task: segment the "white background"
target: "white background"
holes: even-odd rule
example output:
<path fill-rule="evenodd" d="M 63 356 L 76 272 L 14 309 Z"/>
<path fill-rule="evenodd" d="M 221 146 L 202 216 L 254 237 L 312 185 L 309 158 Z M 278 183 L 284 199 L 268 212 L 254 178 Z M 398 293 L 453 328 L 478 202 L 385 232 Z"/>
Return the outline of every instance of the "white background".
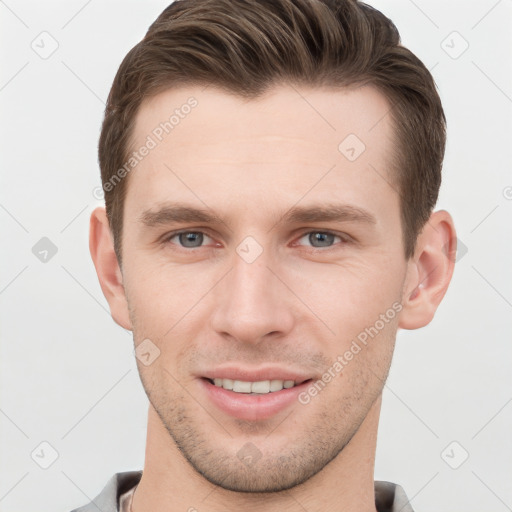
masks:
<path fill-rule="evenodd" d="M 112 322 L 88 252 L 88 217 L 99 202 L 91 191 L 100 184 L 97 144 L 104 105 L 115 72 L 125 54 L 137 42 L 168 2 L 116 1 L 19 2 L 8 0 L 0 3 L 1 35 L 1 168 L 0 211 L 2 242 L 0 273 L 1 385 L 0 422 L 1 440 L 0 511 L 68 511 L 95 498 L 113 473 L 143 468 L 147 404 L 134 361 L 131 335 Z M 400 331 L 384 397 L 377 451 L 375 478 L 402 484 L 415 511 L 506 511 L 512 508 L 512 389 L 511 382 L 512 252 L 511 248 L 512 178 L 512 1 L 379 0 L 372 3 L 396 23 L 404 43 L 431 69 L 440 90 L 448 122 L 448 144 L 439 206 L 452 212 L 460 240 L 468 250 L 457 262 L 452 284 L 432 323 L 419 331 Z M 30 46 L 42 31 L 47 31 L 60 45 L 51 57 L 43 60 Z M 59 250 L 46 264 L 35 257 L 31 248 L 43 237 L 48 237 Z M 50 458 L 51 450 L 40 442 L 49 442 L 59 457 L 48 469 L 43 469 L 30 457 L 33 451 Z M 470 456 L 457 470 L 448 466 L 466 453 Z M 457 58 L 452 58 L 463 49 L 466 40 L 470 47 Z"/>

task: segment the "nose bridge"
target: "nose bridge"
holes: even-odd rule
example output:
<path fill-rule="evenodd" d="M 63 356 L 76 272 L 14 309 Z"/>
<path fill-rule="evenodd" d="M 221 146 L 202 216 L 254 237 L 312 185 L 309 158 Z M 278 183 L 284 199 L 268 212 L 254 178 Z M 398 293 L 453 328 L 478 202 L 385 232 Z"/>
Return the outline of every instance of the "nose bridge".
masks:
<path fill-rule="evenodd" d="M 269 251 L 265 251 L 258 255 L 254 255 L 255 249 L 249 246 L 249 250 L 247 250 L 247 244 L 241 244 L 237 250 L 237 256 L 233 258 L 233 270 L 231 274 L 231 288 L 230 293 L 234 301 L 235 301 L 243 307 L 254 308 L 254 301 L 259 307 L 269 303 L 272 297 L 272 285 L 271 280 L 272 274 L 268 268 L 271 264 Z M 265 298 L 269 299 L 266 301 L 261 301 Z"/>
<path fill-rule="evenodd" d="M 237 247 L 232 260 L 232 269 L 223 281 L 222 286 L 217 294 L 213 326 L 214 330 L 219 333 L 228 334 L 240 341 L 255 343 L 259 342 L 265 335 L 275 332 L 283 333 L 291 327 L 292 315 L 283 285 L 269 268 L 276 267 L 272 251 L 263 248 L 253 237 L 247 237 Z"/>

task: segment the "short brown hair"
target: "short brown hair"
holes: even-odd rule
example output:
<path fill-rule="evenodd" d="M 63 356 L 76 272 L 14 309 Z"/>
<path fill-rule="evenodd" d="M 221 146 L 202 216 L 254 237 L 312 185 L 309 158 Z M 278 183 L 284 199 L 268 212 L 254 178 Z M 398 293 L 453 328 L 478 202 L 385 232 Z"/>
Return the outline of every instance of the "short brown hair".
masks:
<path fill-rule="evenodd" d="M 276 83 L 291 83 L 313 86 L 349 87 L 372 84 L 388 99 L 395 132 L 393 183 L 399 193 L 405 257 L 410 258 L 414 253 L 417 237 L 428 219 L 436 203 L 441 182 L 441 171 L 446 139 L 446 120 L 432 75 L 420 60 L 400 43 L 400 36 L 394 24 L 378 10 L 355 0 L 176 0 L 159 15 L 141 41 L 130 50 L 120 65 L 108 97 L 99 143 L 99 158 L 106 208 L 118 260 L 121 265 L 121 251 L 123 207 L 128 179 L 122 179 L 112 187 L 105 186 L 128 159 L 136 113 L 144 100 L 166 89 L 182 85 L 214 85 L 241 97 L 254 98 Z"/>

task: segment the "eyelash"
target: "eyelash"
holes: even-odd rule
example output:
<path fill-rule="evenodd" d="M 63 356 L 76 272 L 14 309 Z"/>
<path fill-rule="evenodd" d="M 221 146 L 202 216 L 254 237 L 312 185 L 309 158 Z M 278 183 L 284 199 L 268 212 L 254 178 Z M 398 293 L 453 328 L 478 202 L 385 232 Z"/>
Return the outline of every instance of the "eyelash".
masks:
<path fill-rule="evenodd" d="M 330 231 L 316 230 L 303 232 L 299 237 L 298 240 L 304 238 L 304 236 L 315 233 L 317 234 L 319 233 L 323 235 L 333 235 L 341 240 L 340 244 L 343 245 L 350 243 L 350 240 L 348 236 L 343 236 L 335 232 Z M 181 234 L 193 233 L 196 234 L 202 234 L 212 238 L 209 234 L 203 231 L 187 230 L 181 230 L 174 232 L 170 233 L 165 236 L 162 242 L 164 245 L 170 243 L 173 238 Z M 317 247 L 309 246 L 312 252 L 324 252 L 335 247 L 336 243 L 331 246 L 323 247 Z M 199 249 L 204 248 L 204 246 L 194 247 L 189 248 L 178 245 L 179 249 L 186 250 L 195 250 Z"/>

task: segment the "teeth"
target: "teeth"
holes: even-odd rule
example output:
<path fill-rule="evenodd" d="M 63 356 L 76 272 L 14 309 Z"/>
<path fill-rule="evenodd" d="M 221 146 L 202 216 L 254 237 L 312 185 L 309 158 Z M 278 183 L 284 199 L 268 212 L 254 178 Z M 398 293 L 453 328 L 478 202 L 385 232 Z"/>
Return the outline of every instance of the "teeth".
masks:
<path fill-rule="evenodd" d="M 252 382 L 228 379 L 215 378 L 214 381 L 215 386 L 223 388 L 227 390 L 231 390 L 235 392 L 242 393 L 265 394 L 270 392 L 274 392 L 293 387 L 296 383 L 292 380 L 269 380 Z"/>
<path fill-rule="evenodd" d="M 234 381 L 230 379 L 219 379 L 221 382 L 221 386 L 228 390 L 232 390 L 234 385 Z"/>
<path fill-rule="evenodd" d="M 270 392 L 270 382 L 271 381 L 267 380 L 265 381 L 253 382 L 251 385 L 251 392 L 254 393 L 265 394 Z"/>
<path fill-rule="evenodd" d="M 281 390 L 284 386 L 284 381 L 278 380 L 274 380 L 270 381 L 270 391 L 272 392 Z"/>
<path fill-rule="evenodd" d="M 233 390 L 234 385 L 234 381 L 230 379 L 225 379 L 215 378 L 214 380 L 214 384 L 218 387 L 222 387 L 225 389 L 229 390 Z"/>
<path fill-rule="evenodd" d="M 248 382 L 236 380 L 233 383 L 233 391 L 241 393 L 251 393 L 251 386 L 252 388 L 251 382 Z"/>

